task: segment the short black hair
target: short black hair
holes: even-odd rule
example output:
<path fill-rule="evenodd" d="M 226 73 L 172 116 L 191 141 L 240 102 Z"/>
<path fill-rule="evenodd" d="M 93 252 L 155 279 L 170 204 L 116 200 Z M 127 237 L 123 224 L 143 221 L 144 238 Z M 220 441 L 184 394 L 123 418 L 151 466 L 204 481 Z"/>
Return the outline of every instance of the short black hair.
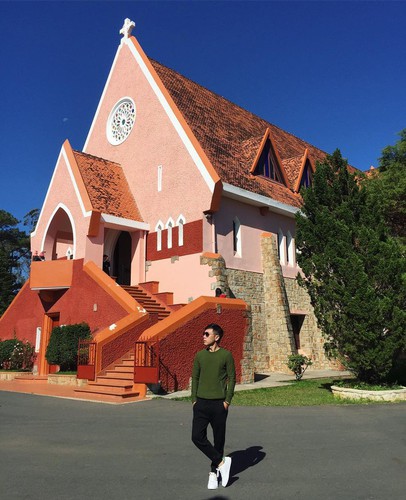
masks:
<path fill-rule="evenodd" d="M 222 294 L 222 292 L 221 288 L 216 288 L 215 292 L 215 296 L 218 297 Z"/>
<path fill-rule="evenodd" d="M 220 337 L 219 340 L 219 342 L 222 338 L 224 333 L 223 330 L 218 324 L 213 323 L 206 326 L 205 330 L 210 329 L 212 329 L 214 333 Z"/>

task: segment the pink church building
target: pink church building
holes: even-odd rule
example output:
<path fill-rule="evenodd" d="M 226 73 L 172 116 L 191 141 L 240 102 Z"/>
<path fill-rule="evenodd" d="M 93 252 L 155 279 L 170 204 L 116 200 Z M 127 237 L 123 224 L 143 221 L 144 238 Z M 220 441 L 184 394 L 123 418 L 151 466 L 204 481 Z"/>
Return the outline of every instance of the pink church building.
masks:
<path fill-rule="evenodd" d="M 61 147 L 35 230 L 31 236 L 31 251 L 45 251 L 46 262 L 32 262 L 30 278 L 0 320 L 1 339 L 15 336 L 36 343 L 37 357 L 35 372 L 45 377 L 51 369 L 44 356 L 50 333 L 54 325 L 88 322 L 92 332 L 96 358 L 90 379 L 102 389 L 101 377 L 123 365 L 136 341 L 160 342 L 160 358 L 172 381 L 166 384 L 168 390 L 188 387 L 193 354 L 201 347 L 201 333 L 208 322 L 221 323 L 225 329 L 224 346 L 232 350 L 238 362 L 239 382 L 252 380 L 254 372 L 285 371 L 288 354 L 302 351 L 313 360 L 313 369 L 331 367 L 323 352 L 323 341 L 307 295 L 296 283 L 295 215 L 301 204 L 300 189 L 311 184 L 316 162 L 324 159 L 324 152 L 249 112 L 146 56 L 132 32 L 134 24 L 128 18 L 120 32 L 122 37 L 82 151 L 74 150 L 67 139 Z M 134 393 L 137 379 L 131 374 L 122 392 Z M 110 261 L 110 276 L 103 271 L 104 255 Z M 214 297 L 216 288 L 221 288 L 227 298 Z"/>

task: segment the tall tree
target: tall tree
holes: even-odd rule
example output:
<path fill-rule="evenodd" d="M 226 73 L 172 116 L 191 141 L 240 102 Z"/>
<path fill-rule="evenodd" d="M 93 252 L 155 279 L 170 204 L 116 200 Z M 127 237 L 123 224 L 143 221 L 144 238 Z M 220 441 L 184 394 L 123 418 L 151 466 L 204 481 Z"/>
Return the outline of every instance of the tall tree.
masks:
<path fill-rule="evenodd" d="M 406 244 L 406 128 L 399 133 L 400 139 L 394 146 L 387 146 L 382 152 L 379 169 L 371 172 L 366 181 L 365 186 L 369 194 L 370 205 L 375 211 L 379 210 L 393 235 L 401 238 L 404 244 Z"/>
<path fill-rule="evenodd" d="M 29 235 L 18 228 L 19 221 L 13 215 L 6 211 L 0 209 L 0 315 L 4 312 L 13 299 L 21 287 L 28 273 L 24 269 L 30 261 L 29 240 Z M 32 210 L 32 217 L 35 218 L 35 214 Z"/>
<path fill-rule="evenodd" d="M 401 246 L 397 240 L 391 237 L 381 213 L 371 211 L 367 199 L 367 192 L 355 175 L 349 172 L 347 163 L 338 150 L 317 166 L 312 187 L 303 191 L 303 209 L 297 216 L 297 234 L 298 262 L 304 274 L 298 280 L 308 291 L 320 327 L 326 339 L 325 347 L 328 354 L 335 356 L 361 380 L 369 382 L 381 382 L 386 380 L 399 354 L 406 346 L 404 327 L 406 323 L 404 278 L 406 270 Z"/>

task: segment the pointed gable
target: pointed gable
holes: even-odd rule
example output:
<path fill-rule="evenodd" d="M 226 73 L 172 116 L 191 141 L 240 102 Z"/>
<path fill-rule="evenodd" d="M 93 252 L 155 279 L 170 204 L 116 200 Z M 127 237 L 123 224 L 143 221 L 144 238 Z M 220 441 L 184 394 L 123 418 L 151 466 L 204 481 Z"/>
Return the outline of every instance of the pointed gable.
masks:
<path fill-rule="evenodd" d="M 266 178 L 280 183 L 286 186 L 289 186 L 287 177 L 284 171 L 283 166 L 273 141 L 269 127 L 264 135 L 254 161 L 250 169 L 250 172 L 255 175 L 260 175 Z"/>
<path fill-rule="evenodd" d="M 90 200 L 93 209 L 105 214 L 132 220 L 143 222 L 143 220 L 133 196 L 130 191 L 126 177 L 120 165 L 116 163 L 84 153 L 73 150 L 74 156 Z"/>
<path fill-rule="evenodd" d="M 315 171 L 315 167 L 313 162 L 308 154 L 308 149 L 306 149 L 302 162 L 301 167 L 294 190 L 298 193 L 302 187 L 311 187 L 313 179 L 313 175 Z"/>

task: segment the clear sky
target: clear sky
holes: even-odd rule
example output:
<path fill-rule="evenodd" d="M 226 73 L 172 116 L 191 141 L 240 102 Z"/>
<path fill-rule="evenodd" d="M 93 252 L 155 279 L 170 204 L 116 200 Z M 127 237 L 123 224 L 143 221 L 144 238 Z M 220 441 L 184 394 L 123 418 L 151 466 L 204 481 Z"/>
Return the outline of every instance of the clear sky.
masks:
<path fill-rule="evenodd" d="M 119 30 L 127 16 L 136 22 L 133 33 L 149 56 L 282 128 L 328 152 L 338 148 L 351 164 L 362 170 L 377 165 L 382 148 L 397 141 L 397 133 L 406 126 L 406 1 L 350 1 L 177 1 L 54 1 L 0 1 L 0 90 L 1 108 L 0 135 L 0 207 L 21 219 L 26 212 L 42 205 L 62 143 L 68 137 L 74 149 L 82 149 L 120 40 Z"/>

